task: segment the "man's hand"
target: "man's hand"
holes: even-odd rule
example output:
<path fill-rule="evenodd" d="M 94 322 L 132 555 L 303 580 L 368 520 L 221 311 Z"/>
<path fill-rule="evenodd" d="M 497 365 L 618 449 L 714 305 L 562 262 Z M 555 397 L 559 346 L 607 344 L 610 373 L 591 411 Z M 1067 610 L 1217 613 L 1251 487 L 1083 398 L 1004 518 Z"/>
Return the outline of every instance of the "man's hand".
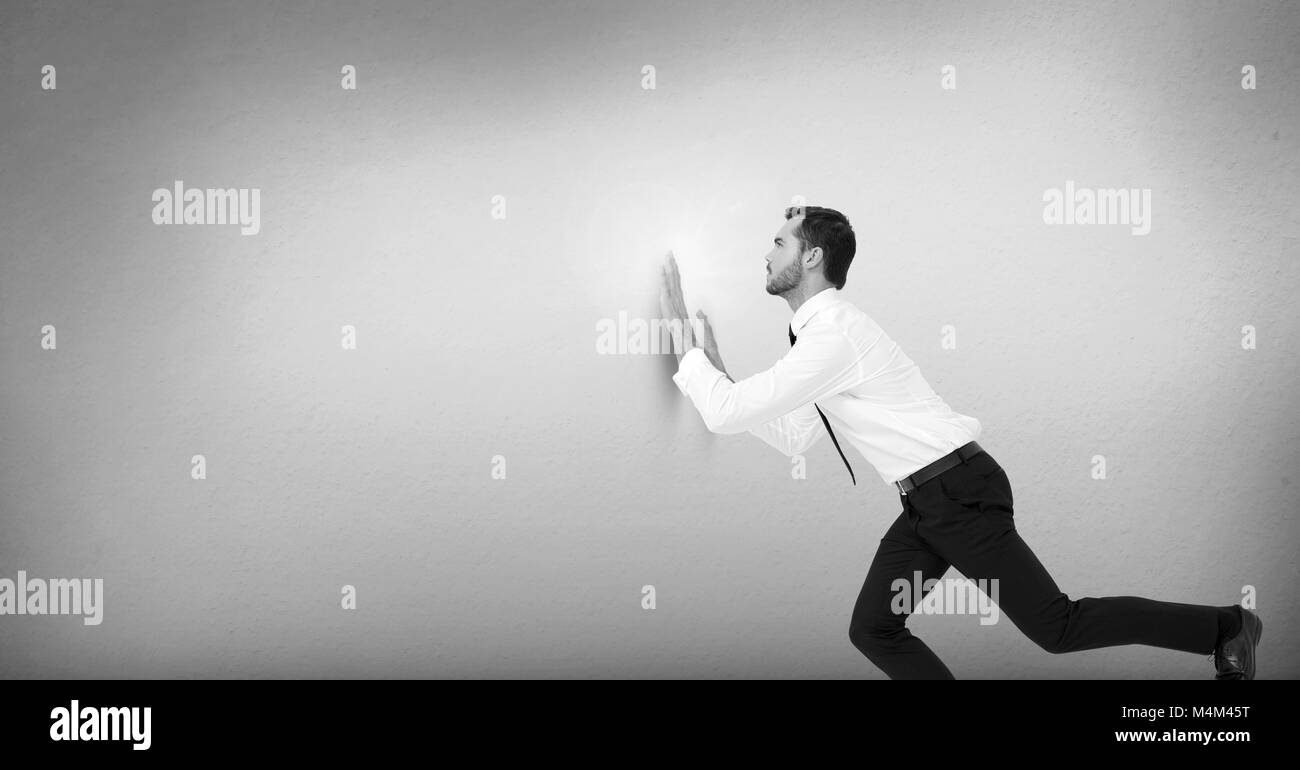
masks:
<path fill-rule="evenodd" d="M 714 367 L 726 375 L 726 369 L 720 357 L 711 325 L 704 311 L 700 310 L 695 313 L 701 328 L 701 333 L 696 343 L 701 347 Z"/>
<path fill-rule="evenodd" d="M 678 321 L 681 332 L 680 336 L 670 334 L 673 350 L 679 361 L 686 352 L 696 346 L 688 312 L 681 287 L 679 272 L 673 254 L 669 251 L 662 270 L 663 284 L 660 298 L 661 314 L 669 329 L 673 328 L 672 321 Z"/>
<path fill-rule="evenodd" d="M 673 254 L 669 251 L 663 269 L 663 287 L 660 298 L 661 312 L 664 321 L 670 323 L 675 320 L 680 323 L 681 333 L 680 339 L 674 338 L 672 342 L 674 352 L 680 362 L 683 355 L 693 347 L 701 347 L 712 364 L 725 374 L 725 370 L 719 355 L 711 326 L 703 311 L 697 311 L 696 322 L 701 326 L 701 335 L 697 338 L 694 331 L 681 287 L 680 276 Z"/>

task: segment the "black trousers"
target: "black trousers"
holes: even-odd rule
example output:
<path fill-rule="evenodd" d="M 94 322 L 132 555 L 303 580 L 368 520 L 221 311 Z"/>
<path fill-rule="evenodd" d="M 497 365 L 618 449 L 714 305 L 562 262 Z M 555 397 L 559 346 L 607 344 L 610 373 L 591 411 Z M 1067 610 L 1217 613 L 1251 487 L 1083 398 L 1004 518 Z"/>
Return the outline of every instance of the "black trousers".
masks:
<path fill-rule="evenodd" d="M 928 646 L 905 626 L 909 615 L 898 611 L 896 579 L 913 584 L 918 571 L 924 581 L 941 578 L 951 565 L 979 586 L 981 579 L 998 579 L 998 610 L 1037 645 L 1051 654 L 1121 645 L 1140 644 L 1210 655 L 1214 650 L 1218 632 L 1218 607 L 1166 602 L 1131 596 L 1070 599 L 1058 586 L 1015 529 L 1011 484 L 1004 470 L 988 452 L 982 452 L 900 497 L 904 510 L 882 538 L 854 608 L 850 629 L 851 643 L 892 679 L 954 679 L 953 674 Z M 923 596 L 913 596 L 917 605 Z"/>

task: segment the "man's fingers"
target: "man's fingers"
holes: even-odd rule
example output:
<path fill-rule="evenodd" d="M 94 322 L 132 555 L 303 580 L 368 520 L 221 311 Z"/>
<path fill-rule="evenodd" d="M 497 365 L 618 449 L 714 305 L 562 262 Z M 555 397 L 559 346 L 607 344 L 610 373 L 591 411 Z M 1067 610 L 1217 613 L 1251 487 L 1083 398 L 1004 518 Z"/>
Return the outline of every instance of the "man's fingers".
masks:
<path fill-rule="evenodd" d="M 666 262 L 662 269 L 662 274 L 665 287 L 670 294 L 680 293 L 680 286 L 679 281 L 675 276 L 670 266 Z"/>
<path fill-rule="evenodd" d="M 664 287 L 661 296 L 661 311 L 665 318 L 678 318 L 684 320 L 689 320 L 690 316 L 681 287 L 680 276 L 673 253 L 669 251 L 666 256 L 662 269 Z"/>
<path fill-rule="evenodd" d="M 710 322 L 706 314 L 701 310 L 697 310 L 696 317 L 701 321 L 701 330 L 706 339 L 711 340 L 713 334 Z"/>
<path fill-rule="evenodd" d="M 669 251 L 666 261 L 666 265 L 670 281 L 675 288 L 680 292 L 680 275 L 674 255 Z"/>
<path fill-rule="evenodd" d="M 674 308 L 681 303 L 680 298 L 680 290 L 674 284 L 670 274 L 666 267 L 663 271 L 663 285 L 662 290 L 665 300 L 665 306 L 668 308 Z"/>

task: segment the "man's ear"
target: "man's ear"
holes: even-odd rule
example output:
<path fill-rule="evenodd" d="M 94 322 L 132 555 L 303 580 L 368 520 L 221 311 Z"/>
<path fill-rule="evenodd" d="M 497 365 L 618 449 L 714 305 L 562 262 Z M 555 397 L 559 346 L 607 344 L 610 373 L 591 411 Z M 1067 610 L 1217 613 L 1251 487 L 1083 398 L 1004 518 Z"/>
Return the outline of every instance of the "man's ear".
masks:
<path fill-rule="evenodd" d="M 803 260 L 805 269 L 815 267 L 821 264 L 824 254 L 821 247 L 814 247 L 803 254 Z"/>

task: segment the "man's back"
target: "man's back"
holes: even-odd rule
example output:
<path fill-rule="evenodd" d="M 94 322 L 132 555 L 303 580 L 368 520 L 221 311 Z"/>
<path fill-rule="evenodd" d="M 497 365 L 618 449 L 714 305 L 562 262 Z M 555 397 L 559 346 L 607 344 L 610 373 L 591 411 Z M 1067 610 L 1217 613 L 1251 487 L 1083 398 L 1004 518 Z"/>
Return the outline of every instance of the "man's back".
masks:
<path fill-rule="evenodd" d="M 981 424 L 976 418 L 957 413 L 932 389 L 917 366 L 868 314 L 841 297 L 839 291 L 830 289 L 809 299 L 794 316 L 791 326 L 799 340 L 796 345 L 815 336 L 842 335 L 851 349 L 850 365 L 852 370 L 842 391 L 816 400 L 839 438 L 848 440 L 878 471 L 886 483 L 890 484 L 968 442 L 980 438 Z"/>

